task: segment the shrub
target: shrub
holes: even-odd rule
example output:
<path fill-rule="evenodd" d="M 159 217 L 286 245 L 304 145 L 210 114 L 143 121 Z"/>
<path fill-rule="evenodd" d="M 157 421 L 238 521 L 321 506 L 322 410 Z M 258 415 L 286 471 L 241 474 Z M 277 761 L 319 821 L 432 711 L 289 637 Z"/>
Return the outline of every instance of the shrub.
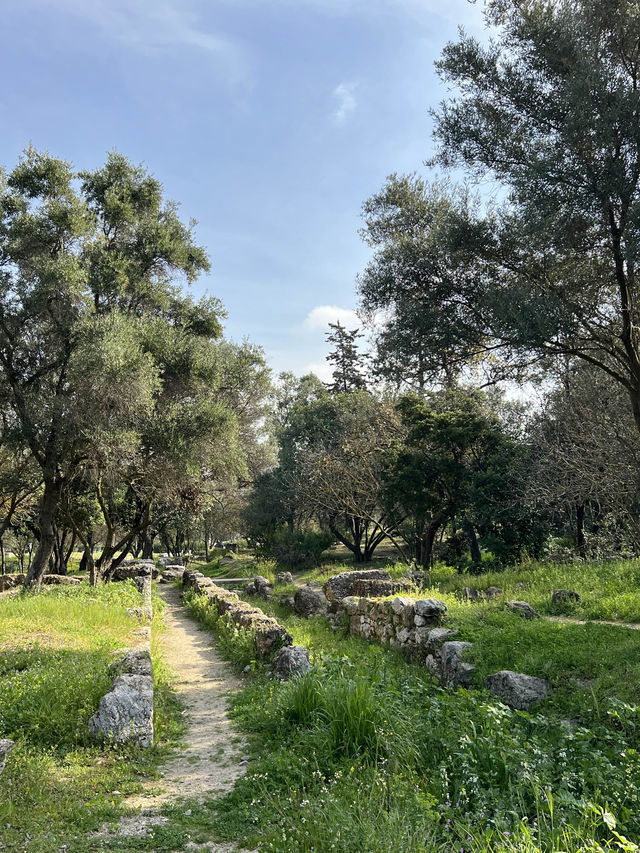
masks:
<path fill-rule="evenodd" d="M 291 531 L 288 527 L 283 526 L 268 534 L 257 549 L 258 556 L 276 560 L 279 564 L 289 566 L 310 567 L 319 565 L 322 553 L 332 545 L 333 537 L 326 532 L 300 529 Z"/>

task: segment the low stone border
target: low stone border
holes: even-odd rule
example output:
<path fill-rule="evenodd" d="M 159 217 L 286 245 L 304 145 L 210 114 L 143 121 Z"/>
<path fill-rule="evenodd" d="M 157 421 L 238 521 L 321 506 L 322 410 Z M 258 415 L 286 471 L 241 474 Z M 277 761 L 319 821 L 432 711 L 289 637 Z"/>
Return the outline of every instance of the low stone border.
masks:
<path fill-rule="evenodd" d="M 132 743 L 145 748 L 152 746 L 154 734 L 153 721 L 154 703 L 152 663 L 150 645 L 151 631 L 148 626 L 135 632 L 145 640 L 134 648 L 120 649 L 115 653 L 116 657 L 110 668 L 110 672 L 114 677 L 111 690 L 101 698 L 97 712 L 89 719 L 89 731 L 92 737 L 117 743 Z M 145 620 L 152 617 L 151 571 L 133 577 L 134 583 L 143 597 L 143 606 L 128 609 L 129 614 Z"/>
<path fill-rule="evenodd" d="M 263 611 L 241 600 L 236 593 L 218 586 L 209 578 L 197 571 L 188 569 L 184 571 L 182 581 L 184 591 L 193 590 L 198 594 L 206 596 L 218 614 L 223 615 L 234 625 L 247 631 L 254 636 L 258 655 L 264 658 L 283 646 L 292 646 L 293 639 L 286 629 L 273 618 L 265 615 Z"/>

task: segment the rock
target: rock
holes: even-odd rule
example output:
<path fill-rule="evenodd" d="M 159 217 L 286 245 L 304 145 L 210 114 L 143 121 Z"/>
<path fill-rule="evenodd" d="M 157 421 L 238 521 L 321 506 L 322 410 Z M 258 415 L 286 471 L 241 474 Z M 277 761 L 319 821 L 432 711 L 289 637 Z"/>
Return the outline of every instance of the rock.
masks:
<path fill-rule="evenodd" d="M 354 596 L 348 596 L 343 598 L 341 602 L 341 607 L 345 610 L 348 615 L 354 615 L 358 611 L 359 603 L 359 598 Z"/>
<path fill-rule="evenodd" d="M 184 572 L 184 567 L 168 567 L 163 570 L 162 575 L 160 579 L 160 583 L 172 583 L 181 579 Z"/>
<path fill-rule="evenodd" d="M 352 594 L 352 586 L 358 580 L 391 580 L 391 576 L 387 571 L 378 569 L 372 569 L 368 570 L 357 570 L 341 573 L 330 578 L 326 582 L 323 587 L 326 597 L 329 602 L 339 601 Z"/>
<path fill-rule="evenodd" d="M 414 599 L 407 596 L 398 596 L 390 602 L 390 606 L 393 613 L 397 615 L 402 615 L 406 607 L 414 607 Z"/>
<path fill-rule="evenodd" d="M 409 581 L 405 580 L 383 579 L 358 579 L 352 584 L 350 592 L 353 595 L 369 597 L 384 597 L 401 592 L 409 591 L 413 588 L 413 584 Z"/>
<path fill-rule="evenodd" d="M 540 618 L 540 614 L 535 611 L 528 602 L 515 600 L 506 602 L 506 606 L 507 608 L 525 618 L 529 619 Z"/>
<path fill-rule="evenodd" d="M 450 640 L 457 633 L 454 629 L 436 628 L 429 631 L 427 638 L 427 645 L 430 651 L 434 652 L 440 649 L 444 643 Z"/>
<path fill-rule="evenodd" d="M 528 710 L 531 706 L 545 698 L 549 692 L 549 685 L 547 680 L 507 670 L 504 670 L 488 676 L 483 685 L 505 704 L 516 710 Z"/>
<path fill-rule="evenodd" d="M 463 600 L 470 601 L 474 601 L 482 599 L 483 595 L 481 591 L 477 589 L 468 587 L 463 587 L 461 592 Z"/>
<path fill-rule="evenodd" d="M 25 574 L 14 573 L 12 574 L 0 575 L 0 592 L 15 588 L 23 585 L 26 577 Z"/>
<path fill-rule="evenodd" d="M 293 577 L 291 572 L 279 572 L 276 576 L 276 583 L 281 584 L 293 584 Z"/>
<path fill-rule="evenodd" d="M 144 575 L 142 576 L 138 576 L 133 578 L 133 582 L 140 593 L 146 598 L 151 598 L 151 575 Z"/>
<path fill-rule="evenodd" d="M 498 597 L 503 593 L 502 589 L 496 586 L 490 586 L 485 589 L 484 594 L 487 599 L 494 599 Z"/>
<path fill-rule="evenodd" d="M 287 680 L 294 677 L 298 677 L 303 675 L 311 669 L 307 651 L 304 647 L 296 646 L 285 646 L 278 651 L 273 660 L 273 675 L 280 680 Z"/>
<path fill-rule="evenodd" d="M 55 574 L 52 573 L 43 575 L 42 579 L 42 583 L 48 585 L 78 585 L 81 581 L 71 576 Z"/>
<path fill-rule="evenodd" d="M 115 652 L 116 658 L 111 665 L 109 670 L 112 675 L 131 674 L 152 676 L 152 662 L 149 648 L 142 647 L 134 649 L 122 649 Z"/>
<path fill-rule="evenodd" d="M 140 576 L 148 575 L 156 579 L 160 572 L 152 561 L 137 561 L 133 563 L 119 565 L 114 571 L 112 577 L 112 581 L 122 581 Z"/>
<path fill-rule="evenodd" d="M 289 609 L 293 610 L 295 606 L 295 600 L 293 596 L 285 595 L 281 595 L 279 599 L 280 605 L 288 608 Z"/>
<path fill-rule="evenodd" d="M 266 599 L 269 598 L 271 590 L 271 585 L 267 578 L 260 576 L 255 576 L 252 583 L 255 591 L 253 594 L 257 595 Z"/>
<path fill-rule="evenodd" d="M 133 743 L 143 747 L 153 746 L 153 681 L 149 675 L 124 674 L 116 677 L 111 691 L 102 697 L 97 713 L 89 719 L 89 732 L 95 738 L 103 738 L 118 743 Z"/>
<path fill-rule="evenodd" d="M 441 660 L 441 669 L 442 679 L 446 686 L 450 687 L 465 686 L 469 686 L 475 669 L 472 663 L 463 662 L 462 658 L 465 652 L 472 647 L 472 643 L 460 641 L 447 641 L 442 645 Z"/>
<path fill-rule="evenodd" d="M 444 615 L 446 613 L 447 607 L 445 603 L 436 599 L 422 599 L 414 602 L 415 609 L 415 613 L 423 617 L 428 620 L 432 620 L 439 621 Z"/>
<path fill-rule="evenodd" d="M 141 621 L 150 621 L 153 615 L 151 606 L 142 606 L 140 607 L 133 607 L 127 608 L 127 614 Z"/>
<path fill-rule="evenodd" d="M 326 597 L 322 591 L 318 591 L 308 587 L 302 587 L 297 589 L 294 597 L 294 610 L 296 614 L 305 617 L 313 615 L 326 613 L 328 605 Z"/>
<path fill-rule="evenodd" d="M 14 741 L 9 739 L 0 739 L 0 774 L 3 770 L 6 762 L 7 755 L 14 745 Z"/>
<path fill-rule="evenodd" d="M 557 589 L 553 591 L 552 598 L 552 602 L 558 604 L 572 602 L 578 602 L 581 600 L 581 596 L 576 591 L 569 589 Z"/>

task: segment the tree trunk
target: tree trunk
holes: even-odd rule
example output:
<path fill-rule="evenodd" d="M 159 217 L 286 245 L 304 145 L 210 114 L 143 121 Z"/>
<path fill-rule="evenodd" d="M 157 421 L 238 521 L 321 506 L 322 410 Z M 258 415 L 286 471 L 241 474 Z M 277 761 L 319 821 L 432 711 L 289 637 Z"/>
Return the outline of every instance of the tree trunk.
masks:
<path fill-rule="evenodd" d="M 587 555 L 585 534 L 584 530 L 585 512 L 585 507 L 584 503 L 576 504 L 576 543 L 578 555 L 583 559 L 586 559 Z"/>
<path fill-rule="evenodd" d="M 442 524 L 439 518 L 428 523 L 426 530 L 421 538 L 420 547 L 420 563 L 424 569 L 430 570 L 433 565 L 433 548 L 436 536 Z"/>
<path fill-rule="evenodd" d="M 0 537 L 0 564 L 1 574 L 5 576 L 6 570 L 5 551 L 4 546 L 4 542 Z"/>
<path fill-rule="evenodd" d="M 44 573 L 55 545 L 55 521 L 62 491 L 63 483 L 62 479 L 45 479 L 39 514 L 39 544 L 26 576 L 25 583 L 25 588 L 39 587 Z"/>
<path fill-rule="evenodd" d="M 157 531 L 151 526 L 146 528 L 141 535 L 143 543 L 142 550 L 142 559 L 153 559 L 153 553 L 154 541 L 157 535 Z"/>
<path fill-rule="evenodd" d="M 475 529 L 473 525 L 468 520 L 465 524 L 465 530 L 469 543 L 472 563 L 479 564 L 482 560 L 482 556 Z"/>

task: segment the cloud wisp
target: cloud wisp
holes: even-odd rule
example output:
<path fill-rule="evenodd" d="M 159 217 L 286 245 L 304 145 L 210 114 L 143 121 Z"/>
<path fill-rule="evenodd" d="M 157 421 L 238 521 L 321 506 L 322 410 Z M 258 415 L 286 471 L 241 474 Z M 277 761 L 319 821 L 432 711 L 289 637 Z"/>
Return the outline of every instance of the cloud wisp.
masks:
<path fill-rule="evenodd" d="M 337 124 L 344 124 L 357 107 L 358 103 L 355 92 L 358 86 L 358 82 L 340 82 L 332 92 L 332 99 L 334 103 L 334 108 L 332 112 L 332 119 Z"/>
<path fill-rule="evenodd" d="M 310 331 L 327 330 L 330 323 L 334 323 L 338 322 L 350 329 L 362 326 L 362 324 L 354 310 L 329 305 L 315 306 L 309 313 L 305 319 L 303 325 L 304 329 Z"/>
<path fill-rule="evenodd" d="M 171 47 L 176 47 L 200 51 L 213 62 L 216 70 L 230 85 L 246 85 L 250 82 L 251 68 L 246 52 L 242 45 L 223 34 L 212 30 L 203 24 L 194 4 L 185 0 L 25 0 L 30 6 L 73 16 L 90 24 L 100 31 L 103 37 L 132 46 L 142 52 L 155 52 Z"/>

